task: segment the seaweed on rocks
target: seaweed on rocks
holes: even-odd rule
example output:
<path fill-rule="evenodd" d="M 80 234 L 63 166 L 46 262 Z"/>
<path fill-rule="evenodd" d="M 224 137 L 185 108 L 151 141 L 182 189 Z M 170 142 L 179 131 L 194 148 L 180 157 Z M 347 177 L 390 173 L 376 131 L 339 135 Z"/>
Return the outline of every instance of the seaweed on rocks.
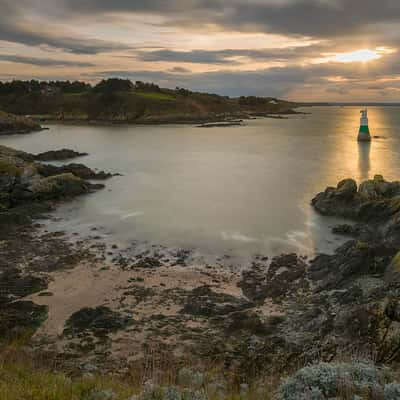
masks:
<path fill-rule="evenodd" d="M 35 304 L 24 297 L 46 290 L 49 278 L 47 274 L 53 271 L 72 268 L 86 255 L 79 250 L 73 249 L 71 244 L 54 234 L 39 235 L 34 224 L 34 220 L 53 209 L 59 202 L 100 189 L 104 185 L 95 185 L 70 173 L 59 173 L 47 176 L 41 173 L 41 165 L 35 162 L 35 155 L 0 145 L 0 334 L 0 342 L 13 335 L 17 335 L 36 330 L 47 317 L 47 307 Z"/>
<path fill-rule="evenodd" d="M 96 336 L 103 336 L 121 329 L 129 325 L 132 322 L 118 313 L 113 311 L 109 308 L 104 306 L 100 306 L 95 308 L 83 308 L 70 316 L 65 325 L 64 335 L 75 336 L 90 333 Z"/>

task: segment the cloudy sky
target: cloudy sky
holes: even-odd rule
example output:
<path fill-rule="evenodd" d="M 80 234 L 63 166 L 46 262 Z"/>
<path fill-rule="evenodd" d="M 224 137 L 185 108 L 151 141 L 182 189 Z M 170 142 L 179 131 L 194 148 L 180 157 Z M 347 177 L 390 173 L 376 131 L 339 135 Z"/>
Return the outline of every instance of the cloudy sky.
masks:
<path fill-rule="evenodd" d="M 275 96 L 293 100 L 318 101 L 400 101 L 400 0 L 62 0 L 0 0 L 0 79 L 78 79 L 95 82 L 105 77 L 127 77 L 133 80 L 153 81 L 165 87 L 177 86 L 229 95 L 256 95 Z"/>

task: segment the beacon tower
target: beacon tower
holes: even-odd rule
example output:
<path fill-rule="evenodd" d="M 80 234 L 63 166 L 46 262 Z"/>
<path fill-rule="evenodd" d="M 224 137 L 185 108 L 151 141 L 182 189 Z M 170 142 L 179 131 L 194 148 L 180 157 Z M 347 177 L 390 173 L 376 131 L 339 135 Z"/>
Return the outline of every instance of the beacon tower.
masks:
<path fill-rule="evenodd" d="M 358 141 L 371 141 L 371 137 L 369 129 L 368 120 L 368 114 L 367 109 L 360 111 L 361 115 L 360 121 L 360 125 L 358 137 Z"/>

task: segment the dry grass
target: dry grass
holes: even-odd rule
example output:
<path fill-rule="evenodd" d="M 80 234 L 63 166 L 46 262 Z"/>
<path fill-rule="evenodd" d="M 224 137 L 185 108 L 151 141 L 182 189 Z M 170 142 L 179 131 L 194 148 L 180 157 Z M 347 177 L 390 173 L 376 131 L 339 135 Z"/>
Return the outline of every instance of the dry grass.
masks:
<path fill-rule="evenodd" d="M 177 363 L 155 351 L 149 351 L 143 362 L 132 367 L 129 372 L 123 378 L 90 374 L 83 374 L 79 371 L 80 376 L 72 377 L 59 370 L 57 361 L 45 356 L 32 356 L 31 351 L 25 351 L 26 345 L 29 341 L 29 334 L 0 348 L 0 400 L 87 400 L 93 391 L 112 390 L 116 396 L 115 400 L 127 400 L 134 394 L 140 394 L 147 382 L 151 381 L 162 387 L 166 387 L 174 385 L 181 389 L 192 389 L 189 384 L 180 381 L 179 373 L 184 369 L 198 370 L 187 360 Z M 221 392 L 214 387 L 223 386 L 223 398 L 227 400 L 272 400 L 271 394 L 276 386 L 276 379 L 263 379 L 248 385 L 245 394 L 235 376 L 226 374 L 221 366 L 210 366 L 204 373 L 204 380 L 200 388 L 210 400 L 221 400 Z"/>
<path fill-rule="evenodd" d="M 29 341 L 30 333 L 18 338 L 0 348 L 0 400 L 87 400 L 90 393 L 95 390 L 112 389 L 117 396 L 115 400 L 126 400 L 132 393 L 131 387 L 123 382 L 114 378 L 101 376 L 81 377 L 73 379 L 61 372 L 56 372 L 56 362 L 44 357 L 33 357 L 30 353 L 25 351 L 25 346 Z"/>
<path fill-rule="evenodd" d="M 186 359 L 175 361 L 165 349 L 149 347 L 143 361 L 135 365 L 122 377 L 82 374 L 80 370 L 74 372 L 73 377 L 63 372 L 56 360 L 43 355 L 33 356 L 29 348 L 30 334 L 18 338 L 0 348 L 0 400 L 88 400 L 94 391 L 112 390 L 115 395 L 115 400 L 129 400 L 132 395 L 141 393 L 150 380 L 158 387 L 177 387 L 181 390 L 188 390 L 193 393 L 200 389 L 208 400 L 273 400 L 278 387 L 284 377 L 280 375 L 268 375 L 243 385 L 242 378 L 226 371 L 223 365 L 209 363 L 204 371 L 200 365 L 195 365 L 188 354 Z M 381 393 L 375 393 L 369 389 L 361 390 L 344 376 L 337 384 L 337 400 L 353 400 L 356 394 L 362 400 L 384 400 Z M 182 380 L 182 370 L 191 371 L 202 371 L 202 378 L 200 386 L 193 385 L 193 381 Z M 162 390 L 155 392 L 151 398 L 163 400 Z M 355 361 L 353 357 L 347 361 L 351 363 Z M 191 399 L 191 395 L 185 395 L 185 399 Z M 289 399 L 298 399 L 291 394 Z"/>

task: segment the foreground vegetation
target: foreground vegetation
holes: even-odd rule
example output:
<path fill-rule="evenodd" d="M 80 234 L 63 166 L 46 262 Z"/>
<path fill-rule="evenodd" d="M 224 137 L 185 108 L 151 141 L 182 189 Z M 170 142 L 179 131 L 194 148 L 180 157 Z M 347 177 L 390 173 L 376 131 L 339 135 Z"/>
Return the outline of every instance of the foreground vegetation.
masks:
<path fill-rule="evenodd" d="M 138 81 L 134 83 L 128 80 L 116 79 L 107 79 L 94 86 L 81 82 L 58 81 L 54 82 L 24 81 L 0 82 L 0 109 L 18 115 L 29 115 L 41 120 L 62 120 L 118 122 L 157 123 L 194 121 L 198 122 L 220 120 L 229 117 L 245 117 L 255 114 L 269 114 L 292 113 L 295 104 L 272 98 L 262 98 L 252 97 L 230 98 L 213 94 L 193 92 L 182 88 L 170 89 L 161 88 L 157 85 Z"/>
<path fill-rule="evenodd" d="M 327 400 L 331 399 L 354 400 L 396 400 L 400 398 L 400 384 L 396 383 L 396 374 L 388 368 L 375 366 L 372 362 L 322 363 L 300 369 L 289 378 L 268 376 L 251 383 L 238 383 L 233 377 L 216 370 L 201 372 L 185 367 L 162 372 L 151 367 L 145 374 L 146 367 L 142 366 L 137 370 L 131 370 L 124 378 L 98 375 L 94 372 L 75 371 L 69 374 L 56 370 L 58 364 L 47 357 L 35 358 L 25 352 L 23 347 L 16 343 L 0 348 L 0 399 L 5 400 L 226 400 Z"/>

